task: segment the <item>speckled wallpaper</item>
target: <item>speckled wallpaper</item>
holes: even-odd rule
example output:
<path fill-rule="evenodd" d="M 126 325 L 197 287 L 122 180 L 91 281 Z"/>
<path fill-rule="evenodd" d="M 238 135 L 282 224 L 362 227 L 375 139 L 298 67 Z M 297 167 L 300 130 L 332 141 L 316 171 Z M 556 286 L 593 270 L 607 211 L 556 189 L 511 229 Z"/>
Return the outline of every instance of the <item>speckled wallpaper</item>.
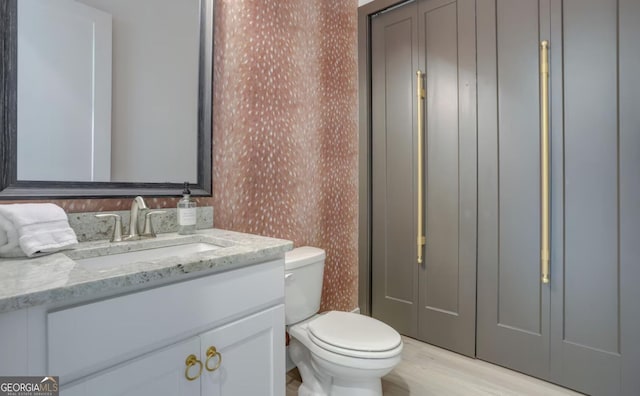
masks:
<path fill-rule="evenodd" d="M 218 0 L 216 27 L 215 111 L 214 140 L 214 222 L 217 227 L 293 240 L 296 246 L 311 245 L 327 250 L 322 309 L 350 310 L 357 307 L 357 142 L 357 0 Z"/>
<path fill-rule="evenodd" d="M 311 245 L 327 250 L 322 309 L 352 310 L 357 307 L 358 246 L 357 229 L 357 143 L 357 0 L 216 0 L 214 131 L 213 198 L 197 198 L 199 205 L 214 206 L 214 227 L 293 240 L 296 246 Z M 68 212 L 127 210 L 131 199 L 53 200 Z M 146 198 L 149 207 L 175 207 L 178 198 Z"/>

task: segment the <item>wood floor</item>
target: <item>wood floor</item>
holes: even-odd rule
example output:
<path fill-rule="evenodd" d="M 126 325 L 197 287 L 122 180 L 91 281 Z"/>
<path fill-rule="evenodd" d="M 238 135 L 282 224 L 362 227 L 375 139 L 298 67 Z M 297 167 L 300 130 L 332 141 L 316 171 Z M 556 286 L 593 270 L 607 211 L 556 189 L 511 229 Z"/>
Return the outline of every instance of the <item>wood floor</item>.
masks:
<path fill-rule="evenodd" d="M 404 346 L 402 361 L 391 373 L 384 377 L 382 382 L 384 396 L 455 396 L 460 395 L 478 396 L 489 395 L 493 396 L 530 395 L 550 396 L 571 395 L 580 395 L 579 393 L 482 361 L 465 357 L 403 336 Z M 286 396 L 296 396 L 300 380 L 295 369 L 287 377 L 287 387 Z"/>

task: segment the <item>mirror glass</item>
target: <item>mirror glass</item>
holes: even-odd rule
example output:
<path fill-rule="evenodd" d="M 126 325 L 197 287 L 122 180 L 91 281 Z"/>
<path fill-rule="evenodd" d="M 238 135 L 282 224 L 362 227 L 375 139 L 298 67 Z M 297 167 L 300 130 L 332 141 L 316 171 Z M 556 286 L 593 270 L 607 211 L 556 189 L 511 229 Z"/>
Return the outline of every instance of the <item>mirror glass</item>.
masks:
<path fill-rule="evenodd" d="M 211 159 L 211 97 L 213 0 L 17 0 L 13 17 L 16 28 L 12 35 L 17 73 L 9 76 L 15 79 L 15 123 L 2 134 L 15 133 L 15 139 L 5 138 L 14 148 L 8 157 L 13 162 L 3 170 L 4 188 L 54 188 L 59 192 L 67 188 L 77 189 L 69 195 L 83 196 L 82 188 L 121 189 L 134 190 L 138 187 L 161 189 L 188 181 L 199 190 L 210 190 Z M 113 191 L 113 195 L 129 195 L 122 191 Z"/>

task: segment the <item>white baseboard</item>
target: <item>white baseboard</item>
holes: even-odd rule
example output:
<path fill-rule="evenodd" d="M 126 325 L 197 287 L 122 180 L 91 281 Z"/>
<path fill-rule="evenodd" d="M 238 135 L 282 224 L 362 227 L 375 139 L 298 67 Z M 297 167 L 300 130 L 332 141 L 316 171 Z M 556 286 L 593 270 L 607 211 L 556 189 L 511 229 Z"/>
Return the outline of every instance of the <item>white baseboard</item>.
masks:
<path fill-rule="evenodd" d="M 353 313 L 360 314 L 360 309 L 361 308 L 357 307 L 351 311 Z"/>

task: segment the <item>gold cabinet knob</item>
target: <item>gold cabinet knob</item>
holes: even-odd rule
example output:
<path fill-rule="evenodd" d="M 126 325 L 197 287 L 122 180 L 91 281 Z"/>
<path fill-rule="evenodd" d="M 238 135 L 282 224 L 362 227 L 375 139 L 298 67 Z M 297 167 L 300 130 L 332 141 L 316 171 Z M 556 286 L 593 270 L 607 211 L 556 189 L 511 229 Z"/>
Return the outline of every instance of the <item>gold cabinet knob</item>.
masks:
<path fill-rule="evenodd" d="M 197 358 L 194 354 L 190 354 L 187 358 L 185 362 L 186 366 L 185 372 L 185 376 L 187 380 L 192 381 L 196 380 L 201 374 L 203 370 L 203 363 L 199 360 Z M 190 369 L 197 365 L 199 366 L 198 371 L 196 375 L 192 377 L 189 375 Z"/>
<path fill-rule="evenodd" d="M 205 363 L 205 367 L 209 372 L 213 372 L 217 370 L 220 366 L 222 362 L 222 358 L 221 354 L 217 350 L 215 346 L 210 346 L 212 347 L 209 347 L 206 353 L 207 358 Z M 217 362 L 215 366 L 211 368 L 209 364 L 212 359 L 216 358 L 217 356 Z"/>

